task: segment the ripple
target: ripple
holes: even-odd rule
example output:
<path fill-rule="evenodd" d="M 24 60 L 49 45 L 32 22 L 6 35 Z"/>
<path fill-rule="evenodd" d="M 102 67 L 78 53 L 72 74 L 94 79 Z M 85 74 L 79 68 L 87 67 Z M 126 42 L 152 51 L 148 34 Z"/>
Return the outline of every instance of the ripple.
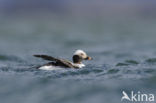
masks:
<path fill-rule="evenodd" d="M 138 64 L 140 63 L 134 60 L 127 60 L 124 62 L 131 64 Z"/>
<path fill-rule="evenodd" d="M 148 68 L 144 69 L 144 72 L 147 73 L 152 73 L 156 72 L 156 69 L 154 68 Z"/>
<path fill-rule="evenodd" d="M 154 63 L 156 63 L 156 58 L 150 58 L 146 60 L 145 61 L 145 62 L 153 64 Z"/>
<path fill-rule="evenodd" d="M 20 58 L 16 56 L 12 56 L 4 55 L 0 55 L 0 61 L 11 61 L 18 62 L 22 62 L 24 61 Z"/>
<path fill-rule="evenodd" d="M 123 66 L 136 65 L 140 63 L 134 60 L 126 60 L 122 63 L 117 63 L 116 66 Z"/>
<path fill-rule="evenodd" d="M 111 69 L 106 73 L 111 74 L 117 73 L 121 70 L 117 69 Z"/>
<path fill-rule="evenodd" d="M 8 57 L 3 55 L 0 55 L 0 60 L 8 60 Z"/>
<path fill-rule="evenodd" d="M 116 66 L 128 66 L 130 64 L 126 63 L 120 63 L 116 64 Z"/>
<path fill-rule="evenodd" d="M 0 70 L 2 72 L 8 72 L 9 70 L 9 68 L 7 67 L 1 67 Z"/>

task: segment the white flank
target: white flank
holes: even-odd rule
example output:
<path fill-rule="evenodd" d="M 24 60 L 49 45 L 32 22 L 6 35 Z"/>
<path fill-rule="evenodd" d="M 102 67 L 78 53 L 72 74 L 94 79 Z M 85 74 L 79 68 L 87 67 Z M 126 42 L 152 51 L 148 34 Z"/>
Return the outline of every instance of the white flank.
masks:
<path fill-rule="evenodd" d="M 72 64 L 75 66 L 81 68 L 85 67 L 85 65 L 83 64 Z"/>
<path fill-rule="evenodd" d="M 64 69 L 56 66 L 43 66 L 38 69 L 43 70 L 57 70 Z"/>

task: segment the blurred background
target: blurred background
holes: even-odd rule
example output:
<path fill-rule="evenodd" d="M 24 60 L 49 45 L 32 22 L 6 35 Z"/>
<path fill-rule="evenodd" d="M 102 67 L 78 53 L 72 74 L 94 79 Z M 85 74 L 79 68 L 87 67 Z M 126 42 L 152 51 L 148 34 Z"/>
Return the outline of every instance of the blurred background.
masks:
<path fill-rule="evenodd" d="M 129 40 L 129 43 L 133 43 L 136 42 L 140 44 L 150 42 L 154 39 L 155 35 L 155 30 L 156 20 L 155 22 L 156 14 L 155 12 L 156 8 L 156 4 L 155 0 L 147 0 L 149 1 L 143 0 L 142 1 L 136 0 L 122 0 L 118 1 L 110 0 L 111 1 L 104 0 L 100 0 L 96 1 L 92 0 L 88 1 L 88 0 L 83 1 L 69 0 L 35 0 L 31 1 L 27 0 L 28 1 L 22 0 L 0 0 L 0 24 L 1 26 L 0 31 L 1 41 L 0 46 L 7 48 L 17 49 L 16 44 L 21 45 L 26 48 L 29 47 L 30 50 L 38 46 L 44 46 L 48 47 L 53 46 L 51 42 L 52 41 L 54 42 L 56 47 L 61 48 L 65 45 L 71 45 L 67 47 L 74 49 L 79 48 L 75 46 L 80 46 L 81 48 L 85 48 L 91 46 L 92 49 L 96 49 L 92 45 L 97 46 L 98 42 L 100 46 L 103 45 L 111 43 L 115 43 Z M 31 49 L 30 46 L 31 41 L 33 45 Z M 20 50 L 25 48 L 18 47 Z M 112 46 L 117 46 L 116 44 Z"/>
<path fill-rule="evenodd" d="M 122 91 L 126 90 L 129 94 L 132 90 L 136 92 L 140 91 L 144 93 L 156 93 L 156 16 L 156 0 L 74 0 L 0 0 L 0 101 L 3 103 L 44 103 L 42 102 L 51 103 L 117 103 L 121 103 Z M 67 59 L 71 60 L 72 54 L 76 49 L 82 49 L 94 58 L 93 61 L 85 62 L 86 66 L 84 69 L 77 70 L 41 71 L 31 67 L 47 63 L 47 61 L 39 60 L 31 56 L 34 54 L 45 54 Z"/>

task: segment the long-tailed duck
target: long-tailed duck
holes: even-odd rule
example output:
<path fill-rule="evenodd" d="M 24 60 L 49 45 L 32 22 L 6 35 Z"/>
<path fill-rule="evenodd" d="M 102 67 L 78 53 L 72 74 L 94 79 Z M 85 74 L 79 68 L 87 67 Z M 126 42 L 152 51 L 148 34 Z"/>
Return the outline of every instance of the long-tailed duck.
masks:
<path fill-rule="evenodd" d="M 73 62 L 63 59 L 56 58 L 51 56 L 43 55 L 35 55 L 33 56 L 41 58 L 45 60 L 52 61 L 48 63 L 39 67 L 38 68 L 38 69 L 47 70 L 51 70 L 59 68 L 74 68 L 76 69 L 81 68 L 86 66 L 82 63 L 82 60 L 91 60 L 92 58 L 87 55 L 83 50 L 76 50 L 74 54 L 72 60 L 73 58 Z"/>

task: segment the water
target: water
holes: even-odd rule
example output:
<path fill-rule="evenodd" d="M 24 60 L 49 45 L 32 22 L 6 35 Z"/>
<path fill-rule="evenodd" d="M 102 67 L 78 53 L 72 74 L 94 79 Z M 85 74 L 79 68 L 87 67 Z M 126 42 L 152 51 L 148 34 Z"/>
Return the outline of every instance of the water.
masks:
<path fill-rule="evenodd" d="M 132 91 L 146 93 L 151 93 L 156 94 L 156 40 L 155 42 L 156 34 L 155 28 L 156 24 L 155 20 L 151 20 L 130 19 L 129 21 L 123 20 L 106 21 L 102 22 L 97 21 L 87 22 L 86 20 L 78 21 L 72 20 L 52 19 L 48 20 L 44 19 L 17 19 L 1 19 L 0 38 L 0 99 L 1 103 L 73 103 L 120 103 L 123 90 L 128 92 Z M 87 52 L 89 56 L 93 57 L 93 61 L 85 61 L 86 67 L 78 70 L 71 69 L 67 69 L 50 71 L 38 70 L 32 67 L 43 64 L 48 62 L 34 57 L 33 54 L 45 54 L 57 57 L 65 58 L 71 60 L 72 54 L 77 49 L 82 49 Z"/>

